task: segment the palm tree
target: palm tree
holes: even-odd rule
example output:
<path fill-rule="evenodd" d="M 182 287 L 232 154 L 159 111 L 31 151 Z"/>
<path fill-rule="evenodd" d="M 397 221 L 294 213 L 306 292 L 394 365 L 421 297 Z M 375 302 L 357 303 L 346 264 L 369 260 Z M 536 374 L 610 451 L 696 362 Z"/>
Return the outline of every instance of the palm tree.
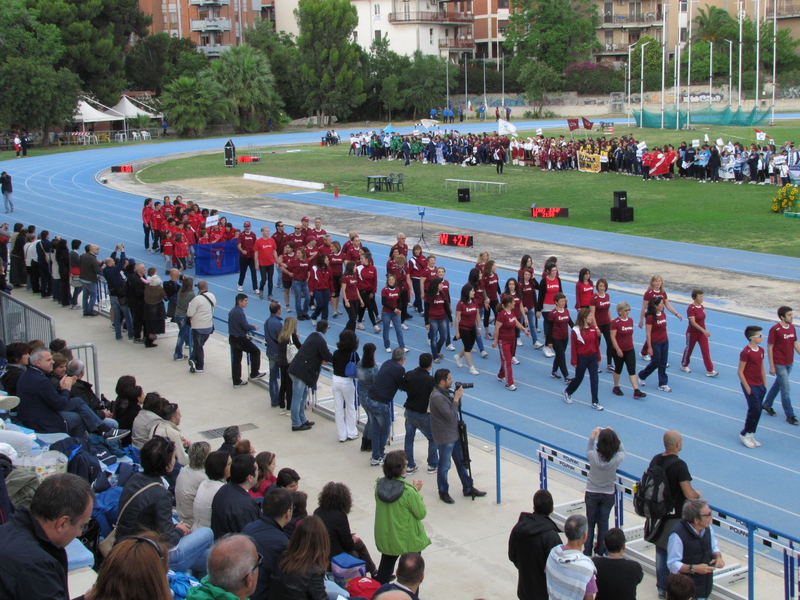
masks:
<path fill-rule="evenodd" d="M 211 123 L 222 121 L 232 116 L 235 110 L 235 105 L 230 99 L 226 98 L 220 85 L 216 81 L 202 73 L 199 78 L 191 77 L 181 77 L 175 80 L 166 87 L 162 96 L 162 103 L 163 111 L 173 128 L 177 129 L 181 135 L 198 136 Z"/>
<path fill-rule="evenodd" d="M 706 5 L 706 11 L 698 7 L 698 15 L 694 20 L 695 28 L 694 30 L 693 41 L 704 41 L 716 44 L 724 39 L 723 30 L 735 21 L 726 10 L 713 6 Z"/>

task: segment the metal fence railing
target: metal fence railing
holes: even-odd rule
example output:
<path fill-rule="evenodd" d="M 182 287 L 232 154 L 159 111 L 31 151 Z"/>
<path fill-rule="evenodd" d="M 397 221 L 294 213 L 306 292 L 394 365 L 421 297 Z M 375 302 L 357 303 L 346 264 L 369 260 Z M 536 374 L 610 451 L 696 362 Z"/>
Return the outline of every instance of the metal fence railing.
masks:
<path fill-rule="evenodd" d="M 101 394 L 98 353 L 95 345 L 91 343 L 80 343 L 82 344 L 70 345 L 66 348 L 71 351 L 74 359 L 81 360 L 85 366 L 85 372 L 84 379 L 88 382 L 92 383 L 94 392 L 99 398 Z"/>
<path fill-rule="evenodd" d="M 41 340 L 47 345 L 56 338 L 55 323 L 52 317 L 4 292 L 0 292 L 0 335 L 6 344 L 17 342 L 27 342 L 33 340 Z"/>

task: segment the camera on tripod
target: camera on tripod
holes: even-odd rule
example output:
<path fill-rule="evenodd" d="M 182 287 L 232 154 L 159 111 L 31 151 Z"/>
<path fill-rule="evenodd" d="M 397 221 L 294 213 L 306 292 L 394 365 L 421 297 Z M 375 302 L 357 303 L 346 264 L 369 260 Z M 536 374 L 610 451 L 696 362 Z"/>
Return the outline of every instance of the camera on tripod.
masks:
<path fill-rule="evenodd" d="M 464 382 L 455 382 L 454 384 L 454 388 L 457 389 L 461 388 L 466 389 L 470 389 L 474 388 L 474 383 Z"/>

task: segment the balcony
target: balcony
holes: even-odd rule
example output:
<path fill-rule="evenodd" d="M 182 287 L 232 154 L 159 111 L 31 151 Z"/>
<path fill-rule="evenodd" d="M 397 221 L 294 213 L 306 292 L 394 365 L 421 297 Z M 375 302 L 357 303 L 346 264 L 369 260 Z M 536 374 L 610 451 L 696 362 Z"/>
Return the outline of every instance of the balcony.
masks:
<path fill-rule="evenodd" d="M 595 55 L 606 56 L 627 55 L 627 46 L 620 46 L 616 44 L 603 44 L 603 50 L 594 52 Z"/>
<path fill-rule="evenodd" d="M 218 58 L 224 50 L 225 50 L 231 46 L 228 44 L 210 44 L 206 45 L 198 45 L 197 48 L 198 52 L 204 53 L 207 57 L 212 58 Z"/>
<path fill-rule="evenodd" d="M 428 23 L 447 24 L 474 23 L 474 15 L 470 13 L 444 12 L 411 12 L 397 12 L 389 14 L 389 22 L 395 24 Z"/>
<path fill-rule="evenodd" d="M 230 5 L 230 0 L 189 0 L 189 5 L 194 6 L 199 6 L 203 7 L 210 6 Z"/>
<path fill-rule="evenodd" d="M 456 49 L 473 49 L 475 44 L 473 37 L 461 37 L 457 38 L 445 38 L 439 40 L 439 48 Z"/>
<path fill-rule="evenodd" d="M 191 31 L 198 32 L 222 32 L 231 30 L 231 20 L 227 18 L 211 18 L 207 19 L 191 19 Z"/>
<path fill-rule="evenodd" d="M 800 16 L 800 3 L 779 3 L 777 11 L 777 18 L 786 18 Z M 768 4 L 766 10 L 767 18 L 771 18 L 775 12 L 774 5 Z"/>
<path fill-rule="evenodd" d="M 605 29 L 618 27 L 622 28 L 629 27 L 659 27 L 663 26 L 662 14 L 658 13 L 643 13 L 631 15 L 609 15 L 611 14 L 602 15 L 603 21 L 599 27 Z"/>

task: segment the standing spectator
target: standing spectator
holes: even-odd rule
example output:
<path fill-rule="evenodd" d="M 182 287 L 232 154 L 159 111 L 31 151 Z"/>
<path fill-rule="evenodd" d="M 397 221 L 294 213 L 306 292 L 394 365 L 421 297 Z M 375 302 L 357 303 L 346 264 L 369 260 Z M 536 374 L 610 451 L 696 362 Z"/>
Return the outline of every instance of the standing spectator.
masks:
<path fill-rule="evenodd" d="M 767 393 L 762 406 L 763 410 L 770 416 L 775 416 L 775 412 L 772 408 L 775 398 L 780 390 L 782 406 L 788 423 L 792 425 L 798 425 L 799 423 L 795 415 L 790 398 L 789 377 L 792 370 L 795 350 L 800 353 L 800 344 L 793 321 L 793 309 L 788 306 L 781 306 L 778 310 L 779 323 L 773 326 L 770 330 L 768 338 L 768 354 L 770 366 L 770 374 L 776 377 L 775 381 Z"/>
<path fill-rule="evenodd" d="M 314 331 L 308 336 L 289 366 L 289 375 L 292 381 L 292 431 L 302 431 L 309 430 L 315 423 L 306 419 L 304 410 L 308 389 L 316 386 L 322 366 L 332 362 L 332 356 L 327 346 L 324 336 L 328 329 L 328 322 L 324 320 L 319 320 Z"/>
<path fill-rule="evenodd" d="M 54 474 L 43 480 L 34 495 L 29 508 L 18 507 L 6 525 L 0 528 L 0 590 L 5 600 L 69 600 L 67 552 L 63 549 L 80 535 L 89 522 L 94 505 L 94 494 L 89 485 L 84 479 L 72 474 Z"/>
<path fill-rule="evenodd" d="M 98 276 L 101 271 L 100 264 L 97 259 L 99 252 L 99 246 L 91 244 L 86 246 L 86 251 L 79 257 L 80 273 L 79 277 L 83 287 L 83 316 L 95 316 L 99 313 L 94 310 L 97 297 Z"/>
<path fill-rule="evenodd" d="M 204 352 L 203 347 L 208 338 L 213 331 L 213 315 L 216 304 L 216 298 L 208 290 L 208 285 L 206 281 L 202 280 L 196 284 L 199 293 L 189 303 L 186 313 L 191 322 L 192 334 L 192 354 L 188 362 L 190 373 L 204 373 Z"/>
<path fill-rule="evenodd" d="M 605 556 L 596 556 L 592 558 L 596 569 L 596 580 L 598 591 L 595 600 L 636 600 L 636 590 L 643 577 L 643 569 L 639 562 L 623 557 L 626 546 L 625 532 L 619 528 L 611 528 L 604 537 L 604 543 L 609 554 Z"/>
<path fill-rule="evenodd" d="M 16 223 L 13 227 L 16 237 L 12 236 L 10 256 L 10 271 L 9 282 L 16 288 L 20 287 L 25 284 L 26 278 L 26 272 L 24 251 L 24 247 L 26 240 L 26 234 L 22 223 Z M 78 241 L 78 247 L 80 247 L 80 241 Z"/>
<path fill-rule="evenodd" d="M 745 331 L 745 336 L 748 340 L 748 346 L 744 348 L 740 354 L 737 373 L 747 402 L 747 412 L 744 427 L 740 433 L 740 439 L 745 446 L 752 449 L 761 445 L 754 437 L 761 414 L 762 401 L 766 392 L 766 372 L 764 364 L 764 350 L 758 345 L 763 339 L 762 328 L 755 326 L 748 326 Z"/>
<path fill-rule="evenodd" d="M 280 342 L 279 341 L 279 336 L 283 327 L 283 321 L 281 317 L 281 306 L 280 302 L 271 301 L 269 307 L 270 315 L 265 322 L 264 327 L 264 332 L 266 351 L 269 367 L 269 389 L 271 405 L 273 408 L 279 405 L 279 398 L 281 375 L 278 359 Z"/>
<path fill-rule="evenodd" d="M 36 258 L 38 265 L 38 271 L 40 283 L 39 285 L 43 299 L 52 296 L 52 277 L 51 268 L 52 256 L 50 252 L 52 243 L 49 238 L 49 230 L 42 230 L 39 236 L 39 240 L 36 244 Z"/>
<path fill-rule="evenodd" d="M 370 466 L 382 466 L 384 458 L 384 450 L 389 437 L 393 407 L 393 400 L 398 389 L 405 389 L 404 377 L 405 373 L 404 365 L 406 353 L 403 348 L 396 348 L 392 353 L 392 358 L 383 363 L 369 391 L 365 406 L 368 413 L 371 425 L 372 455 L 370 461 Z"/>
<path fill-rule="evenodd" d="M 235 457 L 232 462 L 229 481 L 217 491 L 213 499 L 211 507 L 211 526 L 215 540 L 232 533 L 240 533 L 246 525 L 258 519 L 259 513 L 258 505 L 248 492 L 257 482 L 258 471 L 255 458 L 249 454 L 242 454 Z"/>
<path fill-rule="evenodd" d="M 615 491 L 616 471 L 627 455 L 624 446 L 613 429 L 597 427 L 592 432 L 589 438 L 586 455 L 591 467 L 587 480 L 585 497 L 588 525 L 588 532 L 584 550 L 585 556 L 591 556 L 593 550 L 596 555 L 603 556 L 607 553 L 603 542 L 608 528 L 608 519 L 616 498 Z M 594 547 L 595 524 L 597 528 L 597 543 Z"/>
<path fill-rule="evenodd" d="M 240 273 L 238 283 L 237 291 L 242 292 L 242 287 L 248 268 L 250 269 L 253 290 L 256 295 L 259 291 L 256 273 L 255 256 L 256 235 L 251 230 L 251 225 L 250 221 L 245 221 L 243 225 L 243 231 L 239 234 L 238 239 L 237 247 L 239 251 L 239 257 Z"/>
<path fill-rule="evenodd" d="M 313 514 L 322 520 L 328 532 L 330 540 L 330 559 L 342 553 L 346 553 L 366 562 L 366 571 L 374 577 L 376 573 L 376 567 L 364 542 L 351 531 L 348 516 L 352 508 L 352 496 L 348 486 L 342 483 L 327 482 L 318 496 L 318 507 Z"/>
<path fill-rule="evenodd" d="M 194 288 L 194 281 L 192 277 L 184 277 L 177 295 L 177 299 L 175 311 L 175 321 L 179 327 L 179 331 L 173 356 L 174 360 L 182 360 L 190 358 L 182 352 L 184 352 L 184 347 L 190 345 L 192 332 L 192 328 L 187 316 L 186 312 L 191 301 L 195 297 Z"/>
<path fill-rule="evenodd" d="M 111 309 L 113 314 L 113 324 L 115 332 L 115 338 L 118 340 L 122 339 L 122 330 L 123 320 L 127 329 L 129 341 L 134 339 L 134 330 L 133 317 L 128 302 L 128 283 L 124 273 L 127 263 L 127 259 L 122 244 L 118 244 L 112 256 L 105 260 L 102 272 L 106 280 Z M 120 255 L 117 260 L 116 252 L 120 250 Z"/>
<path fill-rule="evenodd" d="M 533 496 L 533 513 L 522 512 L 510 535 L 508 552 L 509 560 L 513 562 L 518 571 L 517 597 L 521 600 L 538 600 L 547 598 L 547 585 L 545 573 L 545 565 L 551 549 L 561 544 L 558 526 L 550 519 L 554 506 L 552 495 L 548 490 L 540 489 Z"/>
<path fill-rule="evenodd" d="M 133 323 L 133 331 L 134 343 L 145 343 L 142 336 L 144 325 L 144 295 L 146 284 L 144 280 L 145 276 L 145 265 L 142 263 L 129 263 L 125 271 L 128 286 L 127 293 L 128 305 L 131 312 Z M 73 302 L 77 302 L 75 293 L 73 296 Z M 75 303 L 73 306 L 78 307 Z"/>
<path fill-rule="evenodd" d="M 242 363 L 243 353 L 248 353 L 250 360 L 250 379 L 258 379 L 267 374 L 260 371 L 260 362 L 261 358 L 260 351 L 248 337 L 249 331 L 258 331 L 258 326 L 248 323 L 244 310 L 248 305 L 249 299 L 246 294 L 240 293 L 235 297 L 236 306 L 229 311 L 228 321 L 229 327 L 229 341 L 232 351 L 232 373 L 233 387 L 243 387 L 249 383 L 242 380 Z"/>
<path fill-rule="evenodd" d="M 14 212 L 14 207 L 12 197 L 13 188 L 11 176 L 7 174 L 4 170 L 0 175 L 0 188 L 1 188 L 4 201 L 5 213 Z"/>
<path fill-rule="evenodd" d="M 686 334 L 686 346 L 683 353 L 681 361 L 681 370 L 688 373 L 691 372 L 689 366 L 690 360 L 695 344 L 699 344 L 707 376 L 714 377 L 718 374 L 714 369 L 713 363 L 711 360 L 708 339 L 712 335 L 705 327 L 705 313 L 703 303 L 703 290 L 696 289 L 691 292 L 693 302 L 687 309 L 687 314 L 688 324 Z"/>
<path fill-rule="evenodd" d="M 293 317 L 288 317 L 284 323 L 282 328 L 278 336 L 278 351 L 277 362 L 280 374 L 280 383 L 278 397 L 278 405 L 280 409 L 280 415 L 284 416 L 291 413 L 293 385 L 288 372 L 291 362 L 288 355 L 292 351 L 294 356 L 302 346 L 297 335 L 297 319 Z M 293 351 L 288 350 L 291 344 Z"/>
<path fill-rule="evenodd" d="M 421 492 L 423 482 L 419 480 L 409 482 L 406 477 L 408 473 L 408 463 L 405 452 L 399 450 L 388 453 L 383 465 L 384 477 L 378 480 L 375 490 L 376 505 L 375 524 L 375 535 L 376 545 L 381 554 L 381 561 L 375 578 L 383 585 L 389 582 L 398 557 L 409 552 L 420 553 L 431 544 L 422 523 L 428 513 Z"/>
<path fill-rule="evenodd" d="M 362 435 L 361 451 L 371 451 L 372 447 L 372 442 L 371 438 L 372 428 L 370 413 L 366 408 L 370 388 L 374 383 L 380 368 L 375 361 L 376 346 L 371 343 L 366 343 L 363 348 L 363 354 L 360 362 L 357 367 L 357 393 L 359 405 L 365 408 L 367 419 Z"/>
<path fill-rule="evenodd" d="M 357 425 L 355 379 L 359 357 L 357 350 L 360 343 L 354 332 L 349 330 L 343 330 L 340 334 L 336 349 L 333 354 L 332 361 L 333 370 L 332 385 L 335 419 L 339 442 L 343 442 L 356 439 L 358 435 Z"/>
<path fill-rule="evenodd" d="M 165 333 L 165 328 L 166 312 L 163 301 L 166 297 L 166 293 L 163 288 L 161 278 L 157 275 L 155 267 L 151 267 L 148 271 L 149 278 L 144 291 L 144 306 L 145 348 L 152 348 L 158 345 L 154 343 L 158 335 Z"/>
<path fill-rule="evenodd" d="M 583 555 L 582 548 L 587 537 L 587 523 L 585 515 L 570 515 L 565 522 L 564 531 L 568 543 L 557 546 L 550 551 L 545 568 L 547 583 L 547 589 L 550 600 L 575 600 L 583 598 L 593 599 L 598 590 L 595 575 L 596 569 L 591 559 Z"/>
<path fill-rule="evenodd" d="M 432 354 L 424 353 L 420 355 L 418 367 L 404 374 L 404 388 L 407 394 L 407 399 L 404 405 L 405 435 L 405 457 L 407 461 L 407 470 L 409 474 L 414 473 L 418 468 L 414 458 L 414 443 L 417 430 L 421 432 L 428 441 L 427 471 L 430 475 L 438 470 L 438 447 L 432 437 L 430 416 L 428 409 L 430 396 L 435 387 L 434 380 L 430 373 L 432 366 Z"/>
<path fill-rule="evenodd" d="M 289 538 L 284 528 L 292 518 L 292 493 L 282 488 L 274 487 L 266 492 L 261 507 L 261 513 L 256 521 L 250 523 L 244 527 L 242 534 L 251 538 L 255 544 L 258 552 L 263 558 L 258 575 L 258 582 L 255 592 L 250 596 L 251 600 L 268 600 L 272 574 L 288 544 Z"/>
<path fill-rule="evenodd" d="M 459 386 L 451 396 L 449 387 L 454 383 L 449 369 L 438 369 L 434 376 L 436 386 L 430 397 L 431 428 L 434 440 L 439 448 L 439 461 L 437 477 L 437 483 L 440 500 L 450 505 L 455 502 L 449 493 L 449 486 L 447 478 L 451 465 L 451 458 L 455 463 L 457 472 L 462 484 L 463 496 L 472 498 L 485 496 L 487 492 L 476 489 L 464 463 L 464 458 L 458 428 L 460 400 L 463 395 L 463 388 Z"/>
<path fill-rule="evenodd" d="M 266 283 L 267 285 L 268 300 L 273 301 L 273 279 L 275 264 L 278 259 L 276 240 L 270 236 L 270 228 L 264 225 L 261 229 L 261 237 L 255 241 L 254 248 L 254 259 L 255 265 L 260 273 L 261 279 L 258 289 L 258 293 L 259 299 L 263 299 L 263 292 Z"/>
<path fill-rule="evenodd" d="M 202 483 L 208 479 L 205 470 L 205 463 L 211 452 L 211 447 L 208 442 L 202 441 L 191 444 L 188 450 L 189 464 L 182 469 L 178 475 L 175 488 L 176 508 L 179 519 L 192 527 L 194 524 L 194 502 L 198 489 Z"/>

